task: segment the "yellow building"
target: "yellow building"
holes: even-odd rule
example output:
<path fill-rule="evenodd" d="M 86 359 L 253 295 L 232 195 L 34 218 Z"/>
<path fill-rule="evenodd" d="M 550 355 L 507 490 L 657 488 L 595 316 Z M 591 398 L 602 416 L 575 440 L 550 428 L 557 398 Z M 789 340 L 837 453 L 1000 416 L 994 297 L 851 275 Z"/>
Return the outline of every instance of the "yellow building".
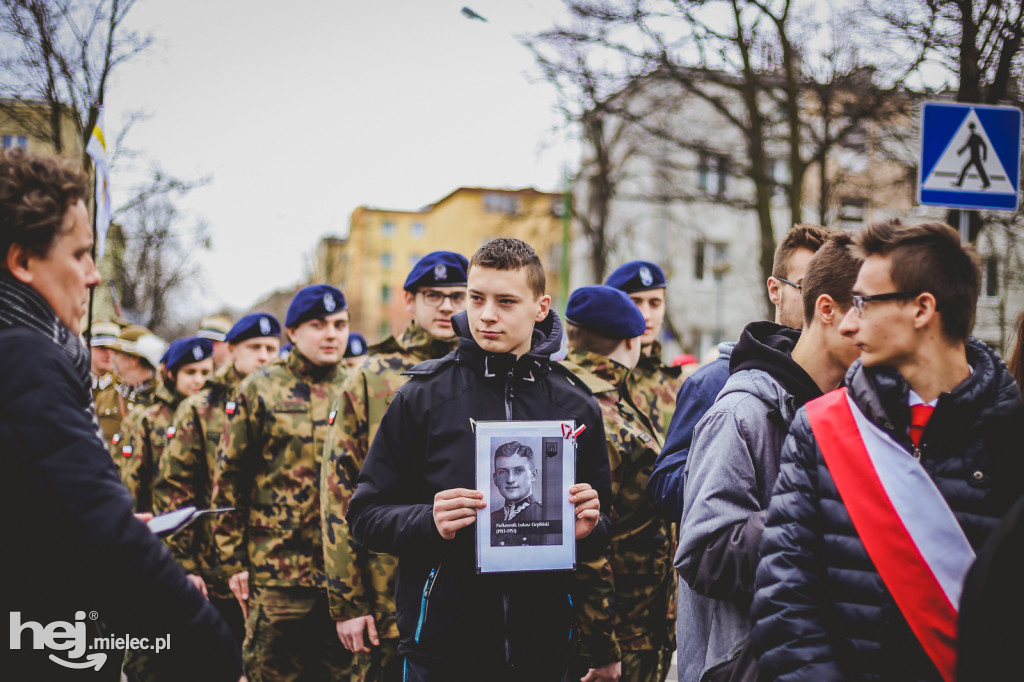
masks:
<path fill-rule="evenodd" d="M 45 103 L 21 100 L 0 99 L 0 142 L 3 148 L 23 147 L 29 152 L 37 154 L 56 154 L 50 108 Z M 83 157 L 84 147 L 73 116 L 70 110 L 64 110 L 60 122 L 61 155 L 80 161 Z"/>
<path fill-rule="evenodd" d="M 547 275 L 547 292 L 555 297 L 559 289 L 562 226 L 561 221 L 562 195 L 527 188 L 518 190 L 462 187 L 423 209 L 415 211 L 377 209 L 361 206 L 352 213 L 348 238 L 328 237 L 322 238 L 317 249 L 314 280 L 338 285 L 345 294 L 352 320 L 352 329 L 362 332 L 371 343 L 401 331 L 410 319 L 403 303 L 402 286 L 411 268 L 419 258 L 432 251 L 449 250 L 471 257 L 478 247 L 491 238 L 506 236 L 522 239 L 533 246 L 543 261 Z"/>

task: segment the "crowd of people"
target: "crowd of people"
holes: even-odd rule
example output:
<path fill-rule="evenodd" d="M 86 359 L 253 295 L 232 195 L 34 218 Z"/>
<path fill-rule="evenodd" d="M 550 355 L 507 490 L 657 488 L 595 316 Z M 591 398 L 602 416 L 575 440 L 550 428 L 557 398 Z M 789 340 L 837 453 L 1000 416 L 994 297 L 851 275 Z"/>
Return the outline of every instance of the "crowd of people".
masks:
<path fill-rule="evenodd" d="M 971 335 L 981 282 L 979 259 L 950 226 L 886 221 L 854 233 L 798 223 L 780 240 L 767 286 L 775 321 L 755 321 L 689 377 L 660 358 L 668 282 L 655 262 L 631 261 L 570 295 L 563 319 L 550 305 L 542 262 L 528 243 L 494 238 L 470 256 L 438 250 L 417 261 L 402 292 L 410 323 L 401 333 L 369 347 L 351 330 L 344 291 L 330 284 L 306 285 L 292 299 L 283 323 L 267 312 L 204 320 L 197 334 L 166 343 L 145 327 L 86 319 L 89 290 L 97 285 L 84 177 L 67 162 L 14 150 L 0 156 L 0 405 L 0 447 L 13 473 L 5 478 L 5 504 L 13 526 L 12 649 L 39 680 L 86 676 L 79 651 L 70 636 L 168 636 L 166 651 L 128 647 L 91 666 L 90 676 L 128 680 L 597 681 L 665 682 L 674 661 L 680 682 L 778 680 L 1016 680 L 1014 644 L 1021 641 L 1024 485 L 1024 311 L 1017 317 L 1010 365 Z M 478 571 L 478 523 L 523 527 L 564 503 L 573 513 L 574 570 Z M 558 491 L 539 485 L 544 453 L 512 440 L 492 452 L 496 509 L 476 483 L 478 422 L 572 422 L 575 478 Z M 187 507 L 219 510 L 160 540 L 147 529 L 148 518 Z M 492 542 L 502 552 L 547 542 L 541 533 L 511 532 Z"/>

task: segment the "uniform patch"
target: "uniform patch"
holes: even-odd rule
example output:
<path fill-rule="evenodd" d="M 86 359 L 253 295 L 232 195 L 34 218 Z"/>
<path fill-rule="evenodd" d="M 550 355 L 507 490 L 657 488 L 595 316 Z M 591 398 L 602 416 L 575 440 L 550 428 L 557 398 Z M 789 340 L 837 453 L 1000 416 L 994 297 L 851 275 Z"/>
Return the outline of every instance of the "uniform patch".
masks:
<path fill-rule="evenodd" d="M 228 415 L 233 415 L 236 411 L 237 404 L 233 401 L 228 401 L 225 405 L 225 413 Z"/>
<path fill-rule="evenodd" d="M 434 267 L 433 273 L 435 281 L 440 282 L 447 280 L 447 270 L 445 264 L 439 264 Z"/>
<path fill-rule="evenodd" d="M 323 301 L 324 309 L 328 312 L 333 312 L 337 305 L 335 299 L 331 293 L 326 293 L 323 297 Z"/>
<path fill-rule="evenodd" d="M 654 280 L 653 275 L 650 269 L 646 266 L 642 266 L 639 270 L 639 275 L 641 283 L 645 286 L 650 286 Z"/>
<path fill-rule="evenodd" d="M 192 349 L 192 354 L 195 360 L 199 361 L 203 359 L 203 348 L 199 345 L 195 345 Z"/>
<path fill-rule="evenodd" d="M 172 425 L 167 428 L 165 433 L 168 440 L 173 439 L 175 435 L 176 431 L 176 427 Z"/>
<path fill-rule="evenodd" d="M 337 413 L 336 409 L 329 412 L 328 419 L 328 425 L 333 425 L 336 419 Z"/>
<path fill-rule="evenodd" d="M 259 329 L 263 335 L 270 335 L 272 330 L 269 320 L 265 317 L 261 317 L 259 323 Z"/>
<path fill-rule="evenodd" d="M 120 441 L 121 437 L 119 433 L 115 433 L 112 438 L 111 440 L 112 444 L 117 445 Z"/>
<path fill-rule="evenodd" d="M 123 457 L 127 458 L 131 457 L 134 448 L 130 445 L 124 445 L 121 449 L 121 453 Z"/>

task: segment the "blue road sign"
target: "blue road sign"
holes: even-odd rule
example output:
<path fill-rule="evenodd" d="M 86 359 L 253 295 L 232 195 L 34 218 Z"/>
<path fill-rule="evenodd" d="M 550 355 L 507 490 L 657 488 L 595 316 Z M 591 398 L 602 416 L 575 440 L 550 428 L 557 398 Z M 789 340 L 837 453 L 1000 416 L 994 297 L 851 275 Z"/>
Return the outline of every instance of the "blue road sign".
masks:
<path fill-rule="evenodd" d="M 922 109 L 920 173 L 919 178 L 919 203 L 926 205 L 968 209 L 1015 211 L 1019 205 L 1022 121 L 1021 110 L 1013 107 L 998 107 L 965 103 L 926 102 Z"/>

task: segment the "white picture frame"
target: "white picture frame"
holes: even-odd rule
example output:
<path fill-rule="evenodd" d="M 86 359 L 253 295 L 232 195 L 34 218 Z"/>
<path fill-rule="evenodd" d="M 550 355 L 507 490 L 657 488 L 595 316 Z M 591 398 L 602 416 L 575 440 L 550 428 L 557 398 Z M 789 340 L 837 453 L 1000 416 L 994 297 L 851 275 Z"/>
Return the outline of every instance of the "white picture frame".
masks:
<path fill-rule="evenodd" d="M 476 421 L 476 486 L 484 495 L 486 507 L 477 512 L 476 527 L 477 569 L 480 573 L 566 570 L 575 570 L 576 555 L 574 506 L 569 500 L 569 488 L 575 481 L 575 424 L 573 420 L 555 421 Z"/>

